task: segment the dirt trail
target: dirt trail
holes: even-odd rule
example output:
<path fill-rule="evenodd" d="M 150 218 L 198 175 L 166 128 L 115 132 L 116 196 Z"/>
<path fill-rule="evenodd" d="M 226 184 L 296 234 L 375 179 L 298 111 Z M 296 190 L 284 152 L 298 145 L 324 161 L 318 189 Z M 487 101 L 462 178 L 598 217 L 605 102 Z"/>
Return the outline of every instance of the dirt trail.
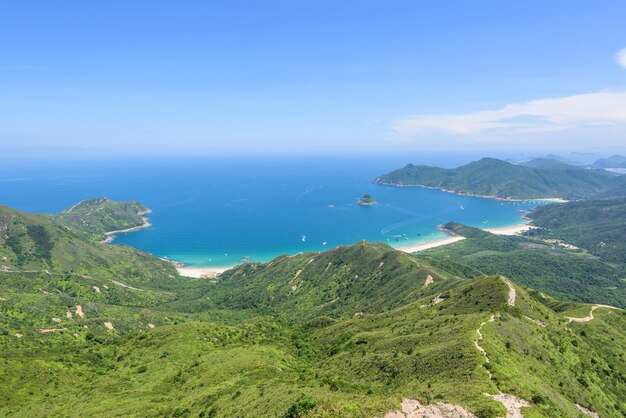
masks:
<path fill-rule="evenodd" d="M 596 412 L 592 411 L 589 409 L 579 404 L 575 404 L 575 405 L 580 411 L 589 416 L 593 418 L 600 418 L 599 414 Z"/>
<path fill-rule="evenodd" d="M 505 283 L 508 285 L 509 289 L 508 301 L 508 305 L 513 307 L 515 306 L 516 298 L 516 291 L 514 287 L 509 281 L 505 279 Z"/>
<path fill-rule="evenodd" d="M 111 280 L 111 282 L 121 287 L 122 287 L 137 291 L 144 291 L 144 289 L 136 288 L 125 284 L 117 281 L 115 280 Z"/>
<path fill-rule="evenodd" d="M 302 272 L 302 270 L 298 270 L 295 275 L 289 282 L 290 283 L 291 283 L 299 277 Z"/>
<path fill-rule="evenodd" d="M 39 329 L 39 332 L 42 333 L 47 333 L 52 332 L 63 331 L 67 329 L 65 328 L 48 328 L 46 329 Z"/>
<path fill-rule="evenodd" d="M 505 394 L 498 389 L 498 394 L 494 395 L 486 393 L 484 394 L 503 404 L 507 411 L 507 418 L 524 418 L 521 412 L 521 408 L 529 406 L 529 402 L 511 395 Z M 486 324 L 494 321 L 497 315 L 492 315 L 489 320 L 482 322 L 476 331 L 478 335 L 478 339 L 474 341 L 476 348 L 484 355 L 486 364 L 491 362 L 484 348 L 480 346 L 479 341 L 483 340 L 482 328 Z M 490 381 L 492 378 L 492 374 L 490 370 L 486 368 Z M 515 300 L 515 294 L 513 297 L 513 307 Z M 510 289 L 514 290 L 510 284 Z M 509 302 L 511 298 L 509 294 Z"/>
<path fill-rule="evenodd" d="M 581 317 L 566 317 L 568 320 L 568 322 L 577 322 L 581 323 L 584 322 L 588 322 L 594 319 L 593 313 L 595 309 L 602 308 L 614 309 L 618 310 L 619 308 L 607 305 L 596 304 L 591 307 L 589 315 L 585 317 L 579 318 Z"/>
<path fill-rule="evenodd" d="M 486 324 L 492 322 L 494 322 L 495 318 L 495 315 L 492 315 L 489 320 L 482 322 L 479 327 L 476 331 L 478 335 L 478 338 L 474 343 L 477 349 L 484 355 L 486 363 L 489 363 L 490 361 L 485 350 L 479 345 L 479 341 L 483 340 L 482 327 Z M 492 375 L 489 369 L 487 369 L 488 375 L 489 373 L 489 377 L 491 380 Z"/>
<path fill-rule="evenodd" d="M 50 271 L 46 269 L 44 270 L 11 270 L 6 266 L 1 266 L 4 267 L 0 270 L 5 273 L 44 273 L 48 275 L 54 275 Z"/>
<path fill-rule="evenodd" d="M 523 418 L 523 414 L 521 412 L 521 408 L 529 406 L 528 402 L 522 399 L 516 397 L 512 395 L 504 394 L 500 391 L 498 395 L 490 395 L 493 399 L 499 401 L 504 405 L 507 410 L 507 418 Z"/>
<path fill-rule="evenodd" d="M 422 405 L 418 400 L 402 399 L 402 411 L 391 411 L 385 414 L 383 418 L 476 418 L 474 415 L 467 411 L 462 407 L 458 405 L 443 403 L 439 402 L 434 404 Z"/>

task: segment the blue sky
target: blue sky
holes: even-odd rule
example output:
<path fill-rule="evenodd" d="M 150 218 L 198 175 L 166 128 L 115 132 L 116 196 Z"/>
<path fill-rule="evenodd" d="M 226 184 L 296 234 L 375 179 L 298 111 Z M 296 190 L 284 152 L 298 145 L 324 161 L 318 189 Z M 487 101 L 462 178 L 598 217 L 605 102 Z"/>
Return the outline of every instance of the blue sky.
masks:
<path fill-rule="evenodd" d="M 25 0 L 0 2 L 0 152 L 8 156 L 59 155 L 206 154 L 241 152 L 410 152 L 442 150 L 529 151 L 591 151 L 603 153 L 623 152 L 626 147 L 626 54 L 620 66 L 619 52 L 626 48 L 625 1 L 367 1 L 312 0 L 308 1 L 82 1 L 43 2 Z"/>

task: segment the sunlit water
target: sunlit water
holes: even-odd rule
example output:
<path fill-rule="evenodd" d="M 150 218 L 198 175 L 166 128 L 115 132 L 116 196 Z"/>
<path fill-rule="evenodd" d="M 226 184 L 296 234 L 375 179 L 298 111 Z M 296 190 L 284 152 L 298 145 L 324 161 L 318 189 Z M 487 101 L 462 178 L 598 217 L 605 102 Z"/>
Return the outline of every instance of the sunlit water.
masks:
<path fill-rule="evenodd" d="M 384 242 L 394 246 L 437 239 L 444 235 L 436 229 L 439 224 L 455 221 L 478 227 L 493 227 L 521 223 L 521 211 L 532 209 L 538 202 L 505 202 L 488 199 L 462 196 L 416 187 L 397 188 L 375 185 L 371 181 L 379 175 L 410 162 L 455 166 L 466 161 L 462 159 L 389 157 L 284 158 L 270 159 L 198 159 L 191 161 L 134 161 L 39 164 L 6 166 L 0 168 L 0 203 L 30 212 L 55 213 L 83 199 L 104 196 L 118 200 L 136 199 L 153 210 L 149 220 L 153 226 L 147 229 L 118 236 L 114 243 L 131 245 L 155 255 L 179 261 L 192 266 L 233 265 L 247 257 L 253 260 L 266 261 L 280 254 L 322 250 L 363 240 Z M 374 207 L 363 207 L 354 203 L 365 193 L 369 193 L 378 202 Z"/>

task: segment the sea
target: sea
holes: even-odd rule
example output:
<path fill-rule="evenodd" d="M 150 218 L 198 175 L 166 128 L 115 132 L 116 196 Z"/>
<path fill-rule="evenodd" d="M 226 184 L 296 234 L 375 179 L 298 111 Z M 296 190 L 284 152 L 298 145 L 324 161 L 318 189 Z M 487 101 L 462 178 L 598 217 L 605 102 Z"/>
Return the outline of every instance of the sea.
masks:
<path fill-rule="evenodd" d="M 390 156 L 370 155 L 346 156 L 266 156 L 171 158 L 133 158 L 109 160 L 64 160 L 7 163 L 0 166 L 0 204 L 35 213 L 57 213 L 84 199 L 106 197 L 116 200 L 138 200 L 153 211 L 149 217 L 151 227 L 131 233 L 119 234 L 112 245 L 127 244 L 154 255 L 193 266 L 228 266 L 247 261 L 268 261 L 280 255 L 323 250 L 363 240 L 386 243 L 395 247 L 436 240 L 446 236 L 436 229 L 440 224 L 453 221 L 484 228 L 520 224 L 523 213 L 542 203 L 537 201 L 511 202 L 459 195 L 417 187 L 392 187 L 373 184 L 376 177 L 410 162 L 453 167 L 469 162 L 473 157 L 441 155 L 398 155 Z M 355 203 L 362 194 L 370 194 L 378 203 L 373 206 L 360 206 Z"/>

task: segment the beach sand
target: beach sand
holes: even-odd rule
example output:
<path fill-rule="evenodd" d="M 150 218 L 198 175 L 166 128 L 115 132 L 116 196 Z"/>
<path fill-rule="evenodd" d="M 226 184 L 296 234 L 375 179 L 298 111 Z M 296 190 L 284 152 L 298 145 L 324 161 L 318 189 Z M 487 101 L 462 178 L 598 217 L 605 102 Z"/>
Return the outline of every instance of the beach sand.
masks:
<path fill-rule="evenodd" d="M 178 273 L 182 276 L 196 278 L 216 278 L 220 274 L 236 266 L 204 267 L 194 267 L 176 266 Z"/>
<path fill-rule="evenodd" d="M 509 226 L 489 228 L 485 228 L 484 230 L 497 235 L 517 235 L 528 230 L 532 228 L 528 223 L 523 223 L 525 224 L 520 224 Z"/>
<path fill-rule="evenodd" d="M 215 278 L 220 274 L 237 266 L 203 267 L 186 267 L 180 264 L 176 263 L 177 272 L 182 276 L 196 278 Z M 461 236 L 447 236 L 436 240 L 394 247 L 397 250 L 408 253 L 412 253 L 454 243 L 466 239 Z M 532 228 L 528 223 L 500 227 L 488 228 L 484 228 L 484 230 L 497 235 L 517 235 Z"/>
<path fill-rule="evenodd" d="M 465 239 L 464 237 L 458 236 L 451 236 L 432 241 L 407 245 L 405 246 L 396 247 L 397 250 L 409 253 L 417 252 L 453 243 Z M 497 235 L 517 235 L 532 228 L 530 224 L 526 223 L 521 224 L 500 227 L 488 228 L 483 228 L 484 230 Z"/>
<path fill-rule="evenodd" d="M 421 251 L 432 248 L 453 243 L 462 240 L 466 238 L 459 236 L 450 236 L 438 240 L 419 243 L 411 244 L 404 246 L 396 247 L 397 250 L 409 253 Z"/>

